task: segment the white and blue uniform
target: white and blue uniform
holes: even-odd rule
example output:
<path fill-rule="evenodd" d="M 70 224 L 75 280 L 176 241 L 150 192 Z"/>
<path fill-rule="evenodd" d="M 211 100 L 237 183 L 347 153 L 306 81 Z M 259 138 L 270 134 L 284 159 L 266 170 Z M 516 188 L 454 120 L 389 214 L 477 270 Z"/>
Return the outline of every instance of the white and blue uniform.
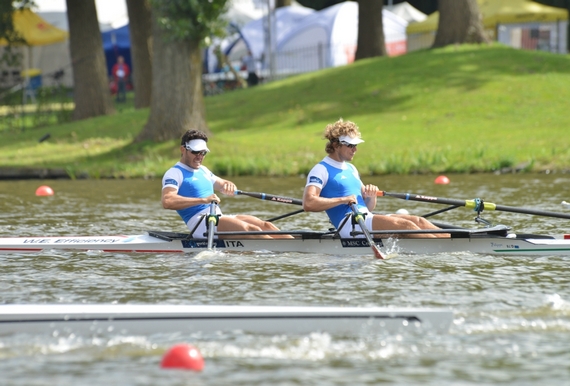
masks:
<path fill-rule="evenodd" d="M 307 186 L 312 185 L 321 189 L 320 196 L 327 198 L 343 197 L 353 195 L 357 197 L 357 206 L 360 213 L 370 213 L 362 196 L 362 183 L 357 170 L 354 165 L 346 162 L 338 162 L 327 156 L 309 172 L 307 179 Z M 326 212 L 331 222 L 337 230 L 347 215 L 352 213 L 351 207 L 345 203 L 326 210 Z M 341 237 L 351 237 L 349 233 L 352 231 L 352 221 L 349 219 L 339 231 Z M 372 215 L 365 216 L 365 223 L 368 228 L 372 230 Z M 360 227 L 356 224 L 354 229 L 359 231 Z"/>
<path fill-rule="evenodd" d="M 202 165 L 197 169 L 193 169 L 178 161 L 176 165 L 171 168 L 164 174 L 162 182 L 162 189 L 169 187 L 175 188 L 180 196 L 189 197 L 207 197 L 214 194 L 214 183 L 219 179 L 208 168 Z M 203 214 L 209 214 L 210 209 L 210 204 L 202 204 L 178 210 L 176 210 L 191 231 L 195 228 L 199 221 L 203 219 Z M 204 237 L 205 227 L 205 221 L 202 221 L 194 233 L 196 237 Z M 221 211 L 218 206 L 217 211 L 221 215 Z"/>

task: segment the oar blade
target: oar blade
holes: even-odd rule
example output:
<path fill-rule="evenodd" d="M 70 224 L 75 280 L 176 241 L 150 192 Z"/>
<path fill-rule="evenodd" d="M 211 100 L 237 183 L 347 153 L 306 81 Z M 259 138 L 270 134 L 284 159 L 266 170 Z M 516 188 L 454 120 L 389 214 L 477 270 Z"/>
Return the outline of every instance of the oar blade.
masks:
<path fill-rule="evenodd" d="M 384 259 L 384 257 L 378 246 L 378 245 L 373 242 L 371 246 L 371 248 L 374 254 L 377 259 Z"/>

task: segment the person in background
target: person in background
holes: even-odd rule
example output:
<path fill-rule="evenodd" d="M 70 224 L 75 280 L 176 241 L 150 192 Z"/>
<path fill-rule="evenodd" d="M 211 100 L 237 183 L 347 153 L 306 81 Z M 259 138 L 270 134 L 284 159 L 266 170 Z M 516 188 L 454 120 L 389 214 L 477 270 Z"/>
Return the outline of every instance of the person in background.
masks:
<path fill-rule="evenodd" d="M 130 69 L 128 65 L 124 61 L 124 57 L 120 55 L 117 59 L 117 63 L 112 67 L 112 75 L 117 86 L 117 91 L 116 102 L 126 102 L 126 94 L 127 82 L 130 75 Z"/>
<path fill-rule="evenodd" d="M 249 49 L 247 54 L 243 59 L 244 64 L 248 75 L 247 81 L 248 87 L 252 87 L 258 84 L 259 83 L 259 79 L 257 74 L 257 70 L 255 60 L 250 50 Z"/>
<path fill-rule="evenodd" d="M 365 216 L 365 224 L 368 230 L 403 230 L 440 229 L 424 218 L 412 215 L 396 214 L 384 215 L 371 213 L 376 206 L 379 188 L 374 185 L 363 183 L 355 166 L 350 163 L 357 151 L 357 146 L 363 142 L 358 127 L 354 122 L 340 120 L 326 126 L 324 136 L 327 141 L 325 150 L 328 154 L 323 160 L 312 168 L 308 175 L 303 197 L 303 209 L 308 212 L 316 212 L 325 211 L 342 238 L 349 238 L 353 229 L 360 232 L 360 225 L 351 221 L 352 213 L 351 203 L 357 203 L 358 211 Z M 448 234 L 428 234 L 407 235 L 403 237 L 449 237 Z"/>
<path fill-rule="evenodd" d="M 206 156 L 210 151 L 207 145 L 208 138 L 205 133 L 198 130 L 188 130 L 181 138 L 180 152 L 181 152 L 180 160 L 164 174 L 162 181 L 162 192 L 161 201 L 164 209 L 176 210 L 190 231 L 194 238 L 206 238 L 207 226 L 206 215 L 210 215 L 210 204 L 214 202 L 219 203 L 221 198 L 213 191 L 217 190 L 226 195 L 234 195 L 237 188 L 233 182 L 221 178 L 212 173 L 207 167 L 202 164 Z M 216 228 L 219 232 L 238 231 L 278 231 L 279 229 L 272 223 L 250 215 L 223 215 L 218 206 L 217 211 L 219 218 Z M 281 234 L 277 235 L 271 235 L 239 236 L 245 238 L 292 238 L 292 235 Z"/>

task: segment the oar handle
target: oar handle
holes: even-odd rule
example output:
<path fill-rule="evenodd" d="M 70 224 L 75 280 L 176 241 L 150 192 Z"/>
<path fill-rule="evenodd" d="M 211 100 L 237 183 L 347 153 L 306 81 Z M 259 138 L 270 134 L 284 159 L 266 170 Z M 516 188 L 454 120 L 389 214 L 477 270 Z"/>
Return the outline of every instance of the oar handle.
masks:
<path fill-rule="evenodd" d="M 465 207 L 480 212 L 484 210 L 510 212 L 535 215 L 568 219 L 570 219 L 570 214 L 553 212 L 524 208 L 499 205 L 490 202 L 486 202 L 480 199 L 466 200 L 449 199 L 408 193 L 394 193 L 383 191 L 377 191 L 377 197 L 387 196 L 407 200 L 426 202 Z"/>
<path fill-rule="evenodd" d="M 301 205 L 303 204 L 302 200 L 297 199 L 288 197 L 274 195 L 270 194 L 254 192 L 248 192 L 237 190 L 235 192 L 236 195 L 245 195 L 251 197 L 270 201 L 283 203 L 297 205 Z"/>

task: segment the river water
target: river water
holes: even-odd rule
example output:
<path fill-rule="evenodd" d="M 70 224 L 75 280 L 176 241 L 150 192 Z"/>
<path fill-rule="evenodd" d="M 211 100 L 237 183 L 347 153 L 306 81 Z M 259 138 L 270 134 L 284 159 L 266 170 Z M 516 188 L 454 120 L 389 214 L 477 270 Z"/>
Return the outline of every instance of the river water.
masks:
<path fill-rule="evenodd" d="M 54 251 L 31 255 L 18 254 L 0 255 L 1 303 L 133 303 L 345 306 L 442 307 L 454 311 L 454 321 L 448 333 L 417 332 L 343 337 L 322 333 L 270 336 L 242 332 L 182 335 L 176 332 L 145 336 L 49 336 L 20 334 L 0 337 L 0 385 L 375 385 L 381 383 L 400 385 L 570 385 L 570 257 L 501 257 L 469 254 L 400 256 L 381 262 L 370 256 L 348 257 L 294 253 L 225 254 L 201 258 L 188 254 L 122 254 Z M 0 236 L 137 234 L 149 229 L 179 231 L 186 230 L 176 213 L 160 208 L 160 180 L 113 180 L 57 181 L 0 181 Z M 497 204 L 568 213 L 570 209 L 560 203 L 570 200 L 570 175 L 452 175 L 450 185 L 434 185 L 434 176 L 377 177 L 364 179 L 389 192 L 408 192 L 462 200 L 478 198 Z M 522 233 L 570 233 L 569 220 L 501 212 L 484 212 L 481 216 L 495 224 L 507 224 Z M 190 343 L 200 350 L 207 364 L 201 373 L 160 369 L 163 354 L 176 343 Z M 245 196 L 221 197 L 224 213 L 247 213 L 267 218 L 297 210 L 297 206 L 263 201 Z M 301 198 L 304 182 L 301 178 L 234 178 L 239 189 Z M 274 222 L 282 229 L 328 229 L 324 215 L 301 213 Z M 402 207 L 420 216 L 445 207 L 441 205 L 409 202 L 393 198 L 379 198 L 378 211 L 394 212 Z M 476 226 L 474 211 L 459 207 L 431 219 L 469 227 Z M 50 197 L 35 197 L 35 189 L 42 184 L 50 185 L 56 193 Z"/>

